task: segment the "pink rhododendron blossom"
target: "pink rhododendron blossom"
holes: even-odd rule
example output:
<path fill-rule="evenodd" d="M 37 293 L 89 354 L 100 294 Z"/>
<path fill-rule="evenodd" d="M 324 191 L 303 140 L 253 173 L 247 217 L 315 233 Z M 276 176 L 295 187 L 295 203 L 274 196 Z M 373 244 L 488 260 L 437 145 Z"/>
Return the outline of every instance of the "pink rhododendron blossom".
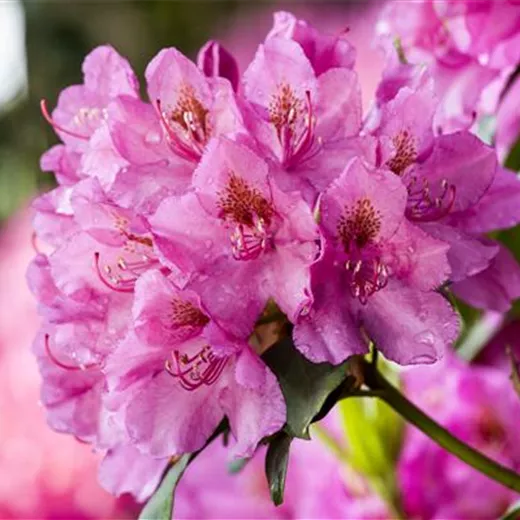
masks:
<path fill-rule="evenodd" d="M 248 456 L 262 437 L 275 432 L 282 426 L 285 418 L 285 409 L 281 392 L 273 375 L 254 354 L 246 343 L 228 336 L 213 326 L 208 315 L 202 310 L 196 294 L 188 290 L 180 291 L 158 271 L 151 270 L 140 277 L 136 285 L 133 310 L 134 328 L 112 353 L 105 368 L 108 385 L 108 400 L 127 403 L 124 409 L 126 427 L 134 443 L 143 450 L 157 457 L 199 450 L 226 414 L 229 419 L 232 431 L 237 439 L 236 456 Z"/>
<path fill-rule="evenodd" d="M 362 326 L 388 358 L 403 364 L 435 361 L 441 355 L 445 346 L 455 339 L 458 330 L 457 319 L 444 298 L 432 291 L 446 280 L 449 273 L 447 256 L 448 244 L 431 237 L 405 220 L 406 190 L 398 177 L 388 170 L 370 170 L 357 160 L 351 163 L 344 172 L 323 195 L 321 202 L 321 225 L 328 246 L 324 261 L 317 265 L 313 273 L 315 303 L 308 316 L 300 320 L 295 329 L 295 343 L 311 360 L 338 363 L 350 355 L 368 351 L 361 330 Z"/>
<path fill-rule="evenodd" d="M 223 319 L 236 329 L 236 308 L 228 305 L 228 298 L 232 291 L 241 297 L 241 316 L 250 316 L 250 323 L 244 322 L 247 331 L 258 317 L 269 298 L 273 298 L 293 322 L 312 302 L 310 287 L 310 267 L 319 257 L 319 234 L 310 209 L 298 193 L 284 193 L 276 186 L 266 162 L 247 148 L 222 137 L 212 142 L 194 175 L 194 192 L 179 198 L 167 198 L 150 221 L 158 249 L 167 265 L 172 264 L 172 269 L 189 275 L 204 304 L 218 321 Z"/>
<path fill-rule="evenodd" d="M 302 47 L 295 40 L 271 36 L 260 46 L 254 59 L 244 74 L 243 83 L 244 96 L 251 105 L 248 121 L 250 130 L 257 139 L 262 150 L 280 171 L 274 173 L 284 189 L 300 189 L 311 201 L 315 199 L 317 191 L 325 188 L 342 169 L 347 159 L 362 149 L 357 139 L 361 126 L 361 94 L 356 75 L 350 68 L 342 67 L 329 68 L 318 77 Z"/>
<path fill-rule="evenodd" d="M 427 71 L 405 64 L 394 64 L 392 70 L 387 70 L 378 90 L 378 101 L 367 122 L 367 129 L 379 139 L 380 159 L 394 174 L 401 178 L 408 192 L 406 217 L 434 237 L 440 238 L 451 245 L 448 255 L 451 270 L 450 281 L 465 284 L 460 293 L 474 306 L 505 311 L 520 294 L 516 279 L 520 272 L 515 262 L 510 263 L 506 270 L 503 262 L 492 278 L 488 278 L 488 289 L 496 293 L 503 292 L 504 285 L 510 285 L 509 293 L 504 294 L 502 303 L 492 298 L 470 298 L 470 292 L 472 283 L 479 284 L 479 274 L 489 269 L 500 248 L 481 233 L 516 225 L 520 220 L 520 207 L 515 203 L 520 196 L 520 185 L 512 174 L 497 167 L 495 151 L 466 130 L 438 135 L 434 133 L 434 116 L 438 105 L 431 79 Z"/>

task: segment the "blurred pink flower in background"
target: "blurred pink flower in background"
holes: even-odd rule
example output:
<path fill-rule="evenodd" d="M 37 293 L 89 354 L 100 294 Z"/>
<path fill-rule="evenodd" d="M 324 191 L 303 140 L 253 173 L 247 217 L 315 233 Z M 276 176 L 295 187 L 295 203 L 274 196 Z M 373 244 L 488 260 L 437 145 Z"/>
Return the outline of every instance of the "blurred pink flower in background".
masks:
<path fill-rule="evenodd" d="M 41 381 L 36 361 L 30 347 L 39 325 L 39 319 L 36 313 L 36 303 L 25 282 L 26 266 L 35 253 L 31 244 L 31 227 L 29 213 L 22 213 L 12 219 L 0 235 L 0 356 L 0 518 L 79 518 L 83 519 L 120 518 L 134 516 L 138 508 L 129 500 L 117 500 L 102 489 L 97 481 L 98 459 L 89 446 L 82 444 L 70 436 L 61 435 L 51 430 L 46 422 L 44 409 L 38 404 Z"/>

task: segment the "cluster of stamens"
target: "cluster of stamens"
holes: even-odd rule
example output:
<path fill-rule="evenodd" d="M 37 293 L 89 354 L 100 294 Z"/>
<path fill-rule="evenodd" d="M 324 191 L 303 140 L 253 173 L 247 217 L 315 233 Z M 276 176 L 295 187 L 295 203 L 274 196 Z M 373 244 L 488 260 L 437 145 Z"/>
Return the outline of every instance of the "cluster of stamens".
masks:
<path fill-rule="evenodd" d="M 88 107 L 90 108 L 85 107 L 79 109 L 72 119 L 72 123 L 77 127 L 82 128 L 88 127 L 91 132 L 103 121 L 107 119 L 107 113 L 106 108 Z M 40 106 L 42 114 L 48 123 L 56 130 L 76 138 L 83 140 L 88 140 L 89 136 L 78 132 L 75 130 L 63 127 L 54 121 L 47 108 L 45 99 L 40 100 Z"/>
<path fill-rule="evenodd" d="M 381 215 L 373 206 L 368 198 L 358 199 L 352 208 L 348 208 L 338 222 L 338 234 L 348 258 L 344 265 L 347 273 L 347 279 L 350 291 L 353 297 L 357 298 L 362 304 L 366 304 L 370 295 L 385 287 L 388 281 L 388 269 L 381 261 L 373 244 L 381 229 Z"/>
<path fill-rule="evenodd" d="M 436 195 L 433 194 L 428 179 L 423 178 L 419 180 L 416 176 L 412 176 L 407 183 L 408 197 L 406 212 L 406 216 L 411 220 L 422 222 L 437 220 L 447 215 L 453 206 L 455 199 L 456 191 L 456 187 L 445 179 L 440 182 L 440 189 Z"/>
<path fill-rule="evenodd" d="M 313 113 L 310 91 L 305 92 L 305 102 L 298 98 L 291 87 L 286 84 L 281 84 L 269 105 L 269 119 L 275 128 L 283 151 L 282 166 L 290 169 L 314 157 L 320 150 L 320 140 L 315 135 L 316 119 Z"/>
<path fill-rule="evenodd" d="M 170 111 L 164 111 L 160 101 L 161 100 L 157 100 L 157 108 L 171 148 L 177 155 L 191 161 L 196 162 L 200 159 L 211 134 L 209 118 L 209 111 L 197 97 L 193 87 L 184 84 L 179 90 L 179 95 L 175 108 Z"/>
<path fill-rule="evenodd" d="M 115 215 L 115 227 L 120 233 L 126 241 L 123 247 L 125 254 L 118 257 L 114 265 L 107 265 L 101 266 L 100 255 L 98 251 L 94 253 L 95 268 L 99 278 L 106 287 L 118 292 L 133 292 L 135 283 L 141 274 L 152 267 L 160 265 L 153 252 L 153 243 L 150 237 L 137 235 L 127 230 L 128 221 L 121 217 Z M 166 274 L 167 270 L 163 267 L 160 268 Z M 133 260 L 128 260 L 129 256 Z"/>
<path fill-rule="evenodd" d="M 165 369 L 171 376 L 179 380 L 181 386 L 185 389 L 191 391 L 198 389 L 203 385 L 212 385 L 218 379 L 225 367 L 227 362 L 227 357 L 217 357 L 208 344 L 191 357 L 186 354 L 182 354 L 176 349 L 172 354 L 172 359 L 165 362 Z"/>
<path fill-rule="evenodd" d="M 220 217 L 233 226 L 230 238 L 233 256 L 238 260 L 249 260 L 257 258 L 268 247 L 270 238 L 269 230 L 274 214 L 274 209 L 272 205 L 262 194 L 258 189 L 250 187 L 247 182 L 232 172 L 226 187 L 219 195 Z"/>

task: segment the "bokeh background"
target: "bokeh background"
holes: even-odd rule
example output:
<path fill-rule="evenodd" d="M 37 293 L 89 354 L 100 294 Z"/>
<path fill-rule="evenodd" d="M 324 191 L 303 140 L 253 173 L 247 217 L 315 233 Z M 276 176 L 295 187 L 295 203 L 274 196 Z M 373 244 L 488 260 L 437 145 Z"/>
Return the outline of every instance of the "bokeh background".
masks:
<path fill-rule="evenodd" d="M 46 427 L 44 412 L 38 404 L 39 375 L 29 348 L 38 327 L 36 306 L 25 284 L 25 269 L 34 253 L 31 243 L 30 202 L 35 194 L 52 186 L 52 176 L 39 172 L 39 156 L 58 140 L 39 112 L 39 101 L 44 97 L 53 108 L 60 90 L 68 85 L 81 82 L 81 64 L 84 56 L 96 45 L 109 43 L 130 60 L 141 79 L 147 63 L 162 47 L 175 46 L 194 58 L 199 47 L 210 38 L 219 39 L 235 53 L 243 70 L 254 54 L 256 47 L 270 28 L 273 10 L 287 9 L 309 20 L 319 28 L 332 32 L 349 29 L 352 41 L 358 48 L 358 68 L 366 102 L 373 92 L 381 64 L 380 56 L 371 46 L 375 17 L 382 2 L 344 1 L 327 2 L 207 1 L 190 0 L 182 1 L 80 1 L 0 0 L 0 518 L 133 518 L 138 514 L 139 508 L 128 496 L 116 501 L 99 487 L 96 480 L 97 458 L 90 448 L 71 438 L 54 433 Z"/>

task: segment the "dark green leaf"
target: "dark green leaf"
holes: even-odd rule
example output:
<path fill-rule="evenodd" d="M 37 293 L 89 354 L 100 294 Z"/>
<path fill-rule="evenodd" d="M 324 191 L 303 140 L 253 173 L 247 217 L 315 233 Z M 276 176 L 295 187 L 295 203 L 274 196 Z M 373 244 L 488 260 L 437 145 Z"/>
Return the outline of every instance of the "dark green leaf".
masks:
<path fill-rule="evenodd" d="M 519 137 L 510 150 L 504 164 L 505 167 L 516 172 L 520 172 L 520 139 Z"/>
<path fill-rule="evenodd" d="M 185 454 L 172 466 L 163 479 L 158 489 L 145 506 L 141 512 L 138 520 L 171 520 L 173 511 L 174 491 L 180 479 L 188 465 L 194 456 L 191 454 Z"/>
<path fill-rule="evenodd" d="M 281 430 L 271 441 L 267 451 L 265 465 L 267 478 L 271 497 L 275 505 L 281 505 L 283 502 L 285 483 L 289 458 L 289 449 L 293 438 Z"/>
<path fill-rule="evenodd" d="M 298 352 L 290 338 L 285 338 L 274 345 L 262 356 L 265 362 L 275 374 L 280 384 L 287 405 L 287 421 L 286 430 L 292 436 L 309 439 L 308 427 L 314 419 L 320 412 L 328 397 L 347 377 L 346 363 L 336 366 L 326 363 L 314 364 L 307 360 L 303 355 Z"/>

